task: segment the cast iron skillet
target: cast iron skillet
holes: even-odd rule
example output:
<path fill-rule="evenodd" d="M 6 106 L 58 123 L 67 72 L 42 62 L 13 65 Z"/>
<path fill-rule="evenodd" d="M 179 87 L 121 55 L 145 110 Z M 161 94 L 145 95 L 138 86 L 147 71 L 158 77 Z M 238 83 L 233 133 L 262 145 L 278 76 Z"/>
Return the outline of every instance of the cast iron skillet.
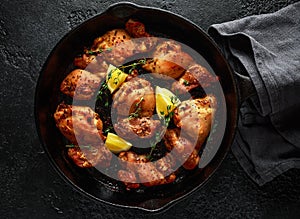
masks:
<path fill-rule="evenodd" d="M 38 132 L 42 143 L 54 167 L 66 181 L 83 193 L 97 200 L 117 206 L 133 208 L 137 208 L 149 211 L 157 211 L 163 209 L 176 201 L 185 197 L 203 185 L 216 170 L 224 158 L 231 144 L 234 137 L 238 117 L 239 97 L 239 93 L 235 81 L 235 77 L 228 64 L 215 44 L 200 28 L 185 18 L 161 9 L 139 6 L 133 3 L 121 2 L 111 6 L 105 12 L 86 21 L 71 31 L 58 43 L 49 56 L 43 68 L 38 81 L 36 89 L 35 102 L 35 115 Z M 157 190 L 155 188 L 139 192 L 128 192 L 121 190 L 110 183 L 108 179 L 100 180 L 92 176 L 88 171 L 74 167 L 66 158 L 63 138 L 56 127 L 54 122 L 53 115 L 59 102 L 60 93 L 59 88 L 61 81 L 70 70 L 70 63 L 72 63 L 75 56 L 81 53 L 84 47 L 92 44 L 93 39 L 103 34 L 107 31 L 116 28 L 124 28 L 124 24 L 130 18 L 135 18 L 144 23 L 149 31 L 158 33 L 184 43 L 200 53 L 206 60 L 219 77 L 225 99 L 224 106 L 225 117 L 225 133 L 220 133 L 221 143 L 215 155 L 208 165 L 202 170 L 196 171 L 188 178 L 179 183 L 165 186 Z"/>

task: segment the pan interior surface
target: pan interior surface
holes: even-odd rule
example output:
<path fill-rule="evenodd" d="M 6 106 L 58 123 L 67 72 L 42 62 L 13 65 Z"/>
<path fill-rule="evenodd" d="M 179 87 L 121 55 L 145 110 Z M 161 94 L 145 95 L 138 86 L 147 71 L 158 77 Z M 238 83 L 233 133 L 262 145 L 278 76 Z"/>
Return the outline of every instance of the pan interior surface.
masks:
<path fill-rule="evenodd" d="M 237 96 L 232 73 L 226 61 L 210 38 L 198 27 L 189 21 L 177 15 L 158 9 L 143 7 L 132 4 L 116 4 L 100 15 L 86 21 L 70 32 L 60 41 L 49 56 L 41 72 L 36 89 L 35 104 L 35 112 L 37 127 L 41 141 L 56 170 L 70 183 L 83 193 L 100 201 L 114 205 L 133 208 L 138 208 L 149 211 L 157 211 L 186 196 L 202 186 L 217 169 L 228 151 L 234 136 L 237 118 Z M 131 191 L 127 191 L 121 183 L 100 172 L 97 168 L 82 169 L 77 167 L 68 159 L 65 148 L 65 140 L 56 127 L 53 115 L 58 105 L 61 101 L 60 85 L 62 81 L 73 68 L 73 60 L 87 45 L 91 45 L 94 39 L 112 29 L 124 28 L 125 24 L 130 18 L 136 19 L 143 23 L 152 35 L 177 41 L 197 56 L 200 63 L 219 78 L 219 83 L 213 91 L 207 89 L 206 93 L 213 92 L 217 96 L 218 104 L 213 126 L 203 151 L 199 167 L 180 178 L 174 183 L 156 187 L 142 188 Z"/>

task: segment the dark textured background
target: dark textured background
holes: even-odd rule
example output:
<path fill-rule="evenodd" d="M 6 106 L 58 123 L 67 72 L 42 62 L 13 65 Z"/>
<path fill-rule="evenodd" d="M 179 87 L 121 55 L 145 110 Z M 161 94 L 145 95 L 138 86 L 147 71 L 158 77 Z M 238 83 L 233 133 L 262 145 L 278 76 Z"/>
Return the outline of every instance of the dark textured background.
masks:
<path fill-rule="evenodd" d="M 291 170 L 262 187 L 259 187 L 249 179 L 230 152 L 217 172 L 203 188 L 165 211 L 155 215 L 136 210 L 131 210 L 114 207 L 94 201 L 74 190 L 55 172 L 41 146 L 36 131 L 33 112 L 35 85 L 42 66 L 51 50 L 62 37 L 66 33 L 81 22 L 94 15 L 103 11 L 112 3 L 118 1 L 84 0 L 29 0 L 25 1 L 13 0 L 1 0 L 0 29 L 0 64 L 1 68 L 0 87 L 0 100 L 1 108 L 0 125 L 0 218 L 148 218 L 278 218 L 300 218 L 300 170 Z M 239 18 L 250 15 L 275 11 L 296 1 L 292 0 L 197 0 L 161 0 L 147 1 L 137 0 L 133 2 L 143 5 L 154 6 L 172 11 L 188 18 L 206 30 L 209 25 Z"/>

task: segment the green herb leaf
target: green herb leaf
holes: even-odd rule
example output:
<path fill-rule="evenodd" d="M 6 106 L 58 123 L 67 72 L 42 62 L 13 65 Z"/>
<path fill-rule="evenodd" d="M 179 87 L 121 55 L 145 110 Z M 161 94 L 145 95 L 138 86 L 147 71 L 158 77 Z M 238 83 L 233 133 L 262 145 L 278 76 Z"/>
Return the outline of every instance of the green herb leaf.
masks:
<path fill-rule="evenodd" d="M 134 111 L 136 112 L 131 113 L 128 117 L 129 119 L 136 118 L 138 117 L 140 112 L 142 109 L 140 106 L 140 105 L 144 99 L 144 97 L 141 97 L 139 101 L 140 102 L 138 102 L 134 105 L 138 108 Z"/>
<path fill-rule="evenodd" d="M 112 48 L 106 48 L 108 49 L 103 49 L 93 50 L 89 50 L 85 51 L 85 54 L 92 55 L 97 55 L 105 51 L 112 51 Z"/>
<path fill-rule="evenodd" d="M 86 148 L 90 149 L 92 147 L 89 145 L 80 145 L 80 146 L 72 144 L 68 144 L 66 145 L 65 146 L 65 147 L 70 148 Z"/>
<path fill-rule="evenodd" d="M 109 133 L 107 132 L 112 132 L 113 128 L 112 126 L 108 126 L 104 131 L 105 134 Z"/>
<path fill-rule="evenodd" d="M 189 82 L 186 80 L 184 80 L 183 83 L 186 87 L 187 86 L 189 85 Z"/>

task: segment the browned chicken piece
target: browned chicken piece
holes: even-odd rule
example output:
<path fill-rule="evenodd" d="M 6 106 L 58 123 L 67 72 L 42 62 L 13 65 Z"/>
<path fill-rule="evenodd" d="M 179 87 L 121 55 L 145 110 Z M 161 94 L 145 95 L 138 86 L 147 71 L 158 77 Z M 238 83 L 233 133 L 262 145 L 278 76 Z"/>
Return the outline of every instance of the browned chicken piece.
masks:
<path fill-rule="evenodd" d="M 169 173 L 175 171 L 174 169 L 173 169 L 176 163 L 176 159 L 170 154 L 165 154 L 167 155 L 160 159 L 155 162 L 156 169 L 163 173 Z M 130 162 L 134 164 L 135 163 L 145 163 L 149 162 L 149 161 L 145 155 L 139 155 L 131 151 L 126 151 L 128 152 L 122 152 L 118 155 L 122 162 L 123 161 Z M 125 163 L 125 162 L 121 164 L 130 165 L 130 163 Z M 134 167 L 133 165 L 132 168 Z"/>
<path fill-rule="evenodd" d="M 157 38 L 152 36 L 148 33 L 146 31 L 145 25 L 142 23 L 138 21 L 131 19 L 129 19 L 126 24 L 126 30 L 132 37 L 137 38 L 142 38 L 137 40 L 135 38 L 134 42 L 136 46 L 136 52 L 142 53 L 143 52 L 148 52 L 154 48 L 157 43 L 158 39 Z"/>
<path fill-rule="evenodd" d="M 200 158 L 198 150 L 194 149 L 187 159 L 186 160 L 183 165 L 182 165 L 185 169 L 190 170 L 194 169 L 199 163 L 200 162 Z"/>
<path fill-rule="evenodd" d="M 104 35 L 95 39 L 93 44 L 91 48 L 91 51 L 97 52 L 105 50 L 109 50 L 109 52 L 105 52 L 98 55 L 103 57 L 104 59 L 110 63 L 111 63 L 117 66 L 123 64 L 126 59 L 127 58 L 133 55 L 135 51 L 135 45 L 132 41 L 130 35 L 123 29 L 115 29 L 105 33 Z"/>
<path fill-rule="evenodd" d="M 152 138 L 155 134 L 155 133 L 159 132 L 161 127 L 161 123 L 160 120 L 155 120 L 149 117 L 144 117 L 140 118 L 128 118 L 118 119 L 117 123 L 114 124 L 114 128 L 117 134 L 121 137 L 127 140 L 144 139 L 148 139 Z"/>
<path fill-rule="evenodd" d="M 142 23 L 134 21 L 135 22 L 128 21 L 128 29 L 133 37 L 144 37 L 140 39 L 133 39 L 126 30 L 122 29 L 116 29 L 108 31 L 103 35 L 95 39 L 90 49 L 85 49 L 83 55 L 74 59 L 74 65 L 82 69 L 85 69 L 93 73 L 98 72 L 106 72 L 109 63 L 118 66 L 123 64 L 126 59 L 132 56 L 137 53 L 143 53 L 153 49 L 157 42 L 157 38 L 151 36 L 145 32 L 143 32 L 144 26 Z"/>
<path fill-rule="evenodd" d="M 172 151 L 173 149 L 175 150 L 176 158 L 179 162 L 181 162 L 184 168 L 189 170 L 193 169 L 199 164 L 200 158 L 198 154 L 199 150 L 194 148 L 196 145 L 194 144 L 185 137 L 181 137 L 180 129 L 176 128 L 174 129 L 169 129 L 167 130 L 163 139 L 166 146 L 167 150 Z"/>
<path fill-rule="evenodd" d="M 145 25 L 142 23 L 138 21 L 131 19 L 130 19 L 125 23 L 126 30 L 131 36 L 136 38 L 143 37 L 148 37 L 152 36 L 150 34 L 146 32 Z"/>
<path fill-rule="evenodd" d="M 103 145 L 96 147 L 91 146 L 85 147 L 80 147 L 77 145 L 73 147 L 68 149 L 68 155 L 73 161 L 77 166 L 84 168 L 88 168 L 96 166 L 104 167 L 108 167 L 110 164 L 112 157 L 112 153 Z"/>
<path fill-rule="evenodd" d="M 148 52 L 154 48 L 157 43 L 158 39 L 155 37 L 151 36 L 151 34 L 147 33 L 146 30 L 145 25 L 139 21 L 131 19 L 130 19 L 126 22 L 125 27 L 126 25 L 126 30 L 131 36 L 135 38 L 139 38 L 140 39 L 135 39 L 134 41 L 136 48 L 136 53 L 139 53 Z"/>
<path fill-rule="evenodd" d="M 94 62 L 95 65 L 97 61 L 96 59 L 96 55 L 92 55 L 86 54 L 85 53 L 81 56 L 75 57 L 73 64 L 78 67 L 82 69 L 85 69 L 90 63 Z"/>
<path fill-rule="evenodd" d="M 73 106 L 62 103 L 59 104 L 55 113 L 54 114 L 54 118 L 57 126 L 62 134 L 71 142 L 76 145 L 101 145 L 105 138 L 102 133 L 103 124 L 98 114 L 93 111 L 90 107 L 84 106 Z"/>
<path fill-rule="evenodd" d="M 84 69 L 88 68 L 89 71 L 93 72 L 106 72 L 108 65 L 107 63 L 111 63 L 117 65 L 123 64 L 124 60 L 129 57 L 133 55 L 135 47 L 135 45 L 131 42 L 131 38 L 129 34 L 125 30 L 121 29 L 115 29 L 105 33 L 105 34 L 95 39 L 90 49 L 85 49 L 84 54 L 80 57 L 76 57 L 74 61 L 74 65 L 80 68 Z"/>
<path fill-rule="evenodd" d="M 68 155 L 73 161 L 77 166 L 84 168 L 89 168 L 94 166 L 92 165 L 96 163 L 95 162 L 94 160 L 89 160 L 87 159 L 85 154 L 81 151 L 79 146 L 71 148 L 68 149 Z"/>
<path fill-rule="evenodd" d="M 126 151 L 128 152 L 121 152 L 119 155 L 119 157 L 122 162 L 121 164 L 125 164 L 125 166 L 130 164 L 131 162 L 134 166 L 135 163 L 145 163 L 149 161 L 145 155 L 139 155 L 131 151 Z"/>
<path fill-rule="evenodd" d="M 74 61 L 74 65 L 81 69 L 83 69 L 95 74 L 100 73 L 106 73 L 107 70 L 109 65 L 108 64 L 104 57 L 99 55 L 99 56 L 91 54 L 89 54 L 89 50 L 85 50 L 84 54 L 81 56 L 75 58 Z"/>
<path fill-rule="evenodd" d="M 93 64 L 95 65 L 98 64 L 96 59 L 96 55 L 91 55 L 87 53 L 85 53 L 80 56 L 76 57 L 75 58 L 73 62 L 73 64 L 77 67 L 81 69 L 85 69 L 90 63 L 94 63 L 90 65 L 94 65 Z"/>
<path fill-rule="evenodd" d="M 165 176 L 160 172 L 158 171 L 153 163 L 149 162 L 145 163 L 140 163 L 135 165 L 135 169 L 138 174 L 140 180 L 142 184 L 149 187 L 159 185 L 165 184 L 166 180 L 165 181 Z"/>
<path fill-rule="evenodd" d="M 190 65 L 194 62 L 192 57 L 188 54 L 182 51 L 181 47 L 182 46 L 174 41 L 165 41 L 157 46 L 156 49 L 153 54 L 153 59 L 148 61 L 147 62 L 143 67 L 146 70 L 153 73 L 157 73 L 168 76 L 175 79 L 178 78 L 185 72 L 189 65 Z"/>
<path fill-rule="evenodd" d="M 129 34 L 123 29 L 116 29 L 108 31 L 105 34 L 95 39 L 91 48 L 92 51 L 98 51 L 108 49 L 118 45 L 119 44 L 130 40 L 131 38 Z"/>
<path fill-rule="evenodd" d="M 137 176 L 138 176 L 138 174 L 135 170 L 136 166 L 136 164 L 141 163 L 145 163 L 149 161 L 145 155 L 139 155 L 131 151 L 126 151 L 128 152 L 121 152 L 119 155 L 120 161 L 121 159 L 121 164 L 125 170 L 119 170 L 118 173 L 119 179 L 125 184 L 128 189 L 133 188 L 138 188 L 140 185 L 140 181 Z"/>
<path fill-rule="evenodd" d="M 99 89 L 101 83 L 105 76 L 105 74 L 102 74 L 102 78 L 99 77 L 85 70 L 80 69 L 76 69 L 67 75 L 67 76 L 62 82 L 60 88 L 61 92 L 76 99 L 81 100 L 87 100 L 94 96 L 96 91 Z"/>
<path fill-rule="evenodd" d="M 135 165 L 136 169 L 135 169 L 138 174 L 140 181 L 143 185 L 149 187 L 171 183 L 176 179 L 176 175 L 173 173 L 172 173 L 169 175 L 165 175 L 159 171 L 158 171 L 156 167 L 153 163 L 149 162 L 147 163 L 139 163 Z"/>
<path fill-rule="evenodd" d="M 210 131 L 214 114 L 216 109 L 216 98 L 212 95 L 208 95 L 207 97 L 183 101 L 174 112 L 174 122 L 177 127 L 181 128 L 183 134 L 187 135 L 191 138 L 198 136 L 197 142 L 196 149 L 199 149 L 205 141 Z"/>
<path fill-rule="evenodd" d="M 113 100 L 112 109 L 116 110 L 117 114 L 121 116 L 130 117 L 134 114 L 134 117 L 152 117 L 155 106 L 155 97 L 153 89 L 150 82 L 144 79 L 136 77 L 131 79 L 131 80 L 122 84 L 119 90 L 117 90 L 113 96 Z"/>
<path fill-rule="evenodd" d="M 188 92 L 193 89 L 200 86 L 204 88 L 208 87 L 213 83 L 217 81 L 217 77 L 212 75 L 206 68 L 198 64 L 193 64 L 195 65 L 190 66 L 184 74 L 180 77 L 178 82 L 174 82 L 172 85 L 172 90 L 177 92 L 182 93 Z"/>
<path fill-rule="evenodd" d="M 159 171 L 154 163 L 148 161 L 145 155 L 138 155 L 133 152 L 123 152 L 119 154 L 119 158 L 121 159 L 122 164 L 126 169 L 131 171 L 136 176 L 138 176 L 137 181 L 133 181 L 132 183 L 136 183 L 137 182 L 149 187 L 152 186 L 160 185 L 170 183 L 174 181 L 176 177 L 172 172 L 169 176 L 165 176 L 162 172 Z"/>
<path fill-rule="evenodd" d="M 136 176 L 134 172 L 130 170 L 119 170 L 118 173 L 119 180 L 122 181 L 125 185 L 127 190 L 129 190 L 133 188 L 134 189 L 136 189 L 140 187 L 140 184 L 138 183 L 131 183 L 134 182 L 138 182 Z"/>
<path fill-rule="evenodd" d="M 172 173 L 176 171 L 174 168 L 176 164 L 176 160 L 174 156 L 172 154 L 168 153 L 165 156 L 155 162 L 155 165 L 158 170 L 164 174 L 169 174 L 171 171 Z"/>

